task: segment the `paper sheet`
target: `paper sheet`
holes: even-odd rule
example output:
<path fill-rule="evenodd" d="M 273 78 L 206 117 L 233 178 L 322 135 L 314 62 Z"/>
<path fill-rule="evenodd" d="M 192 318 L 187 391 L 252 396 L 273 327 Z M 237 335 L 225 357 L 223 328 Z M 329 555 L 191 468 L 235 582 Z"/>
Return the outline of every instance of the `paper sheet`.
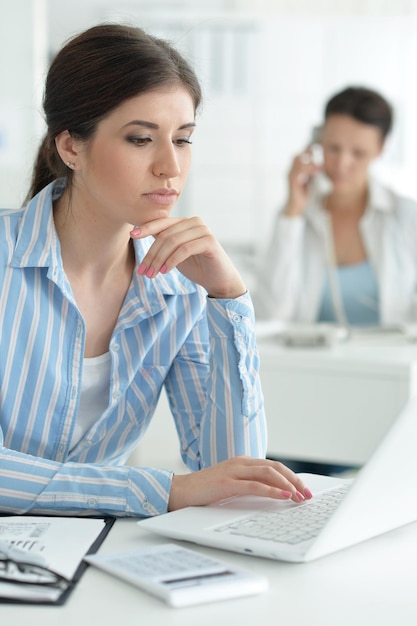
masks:
<path fill-rule="evenodd" d="M 45 566 L 60 574 L 69 580 L 73 578 L 85 555 L 103 530 L 105 526 L 105 519 L 81 518 L 22 516 L 6 516 L 0 518 L 0 543 L 21 550 L 27 551 L 29 563 L 36 557 Z M 56 600 L 62 592 L 62 590 L 39 586 L 16 585 L 0 582 L 0 597 L 30 600 Z"/>

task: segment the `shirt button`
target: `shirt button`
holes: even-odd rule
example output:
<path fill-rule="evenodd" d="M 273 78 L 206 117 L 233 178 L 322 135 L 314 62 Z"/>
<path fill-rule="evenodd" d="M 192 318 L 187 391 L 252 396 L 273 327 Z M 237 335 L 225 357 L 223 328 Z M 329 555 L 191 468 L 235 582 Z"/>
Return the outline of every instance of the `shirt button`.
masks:
<path fill-rule="evenodd" d="M 147 510 L 150 508 L 149 502 L 146 498 L 143 503 L 143 507 L 146 511 Z"/>
<path fill-rule="evenodd" d="M 119 351 L 120 347 L 120 345 L 118 343 L 114 343 L 113 346 L 114 351 L 117 351 L 115 352 Z"/>
<path fill-rule="evenodd" d="M 233 317 L 233 321 L 237 323 L 241 322 L 241 318 L 242 319 L 240 315 L 235 314 Z"/>
<path fill-rule="evenodd" d="M 96 498 L 92 498 L 94 497 L 88 499 L 87 504 L 91 507 L 95 507 L 97 503 L 97 502 Z"/>

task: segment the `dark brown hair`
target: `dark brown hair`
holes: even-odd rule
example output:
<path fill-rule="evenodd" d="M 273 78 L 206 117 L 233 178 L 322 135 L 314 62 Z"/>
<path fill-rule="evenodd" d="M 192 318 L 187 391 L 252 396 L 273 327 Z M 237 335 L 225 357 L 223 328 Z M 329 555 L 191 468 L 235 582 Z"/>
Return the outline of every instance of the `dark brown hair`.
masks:
<path fill-rule="evenodd" d="M 351 86 L 336 94 L 328 101 L 325 110 L 325 119 L 334 114 L 345 114 L 350 116 L 360 122 L 377 127 L 381 134 L 383 140 L 391 130 L 393 122 L 393 112 L 391 106 L 384 97 L 377 92 L 364 87 L 355 87 Z"/>
<path fill-rule="evenodd" d="M 41 144 L 34 167 L 31 185 L 27 199 L 31 198 L 55 178 L 66 176 L 70 186 L 73 174 L 62 161 L 56 149 L 55 142 L 57 135 L 66 130 L 77 139 L 86 140 L 92 137 L 99 122 L 127 99 L 162 86 L 182 84 L 188 89 L 197 111 L 201 101 L 201 89 L 197 78 L 190 64 L 168 42 L 145 33 L 142 29 L 131 26 L 114 24 L 102 24 L 93 27 L 69 40 L 53 59 L 47 75 L 43 100 L 47 132 Z"/>

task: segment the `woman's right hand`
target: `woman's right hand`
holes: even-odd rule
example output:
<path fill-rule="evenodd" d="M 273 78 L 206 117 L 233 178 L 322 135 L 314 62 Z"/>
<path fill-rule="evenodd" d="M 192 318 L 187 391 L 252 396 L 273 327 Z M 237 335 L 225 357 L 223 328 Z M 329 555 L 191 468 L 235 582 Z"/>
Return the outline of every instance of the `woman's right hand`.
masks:
<path fill-rule="evenodd" d="M 267 497 L 283 500 L 291 500 L 298 503 L 311 498 L 312 494 L 299 477 L 287 467 L 278 461 L 241 456 L 237 456 L 219 463 L 211 467 L 183 475 L 173 475 L 168 506 L 169 512 L 189 506 L 197 506 L 210 504 L 216 501 L 235 496 L 252 495 Z"/>
<path fill-rule="evenodd" d="M 311 180 L 314 175 L 321 171 L 321 167 L 313 162 L 311 151 L 307 149 L 302 153 L 294 158 L 288 177 L 289 189 L 288 199 L 284 213 L 288 217 L 294 217 L 302 214 L 307 204 L 309 195 L 309 185 Z"/>

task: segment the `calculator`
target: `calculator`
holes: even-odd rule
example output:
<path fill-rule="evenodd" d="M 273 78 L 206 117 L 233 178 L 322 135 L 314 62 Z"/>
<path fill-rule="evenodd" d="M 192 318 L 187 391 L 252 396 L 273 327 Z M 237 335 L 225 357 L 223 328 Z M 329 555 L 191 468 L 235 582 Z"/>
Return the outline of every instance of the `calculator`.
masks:
<path fill-rule="evenodd" d="M 158 597 L 173 607 L 181 607 L 262 593 L 268 589 L 268 579 L 264 576 L 235 567 L 216 559 L 204 555 L 194 550 L 182 547 L 172 542 L 110 554 L 95 554 L 86 556 L 85 560 L 92 565 L 126 581 Z"/>

